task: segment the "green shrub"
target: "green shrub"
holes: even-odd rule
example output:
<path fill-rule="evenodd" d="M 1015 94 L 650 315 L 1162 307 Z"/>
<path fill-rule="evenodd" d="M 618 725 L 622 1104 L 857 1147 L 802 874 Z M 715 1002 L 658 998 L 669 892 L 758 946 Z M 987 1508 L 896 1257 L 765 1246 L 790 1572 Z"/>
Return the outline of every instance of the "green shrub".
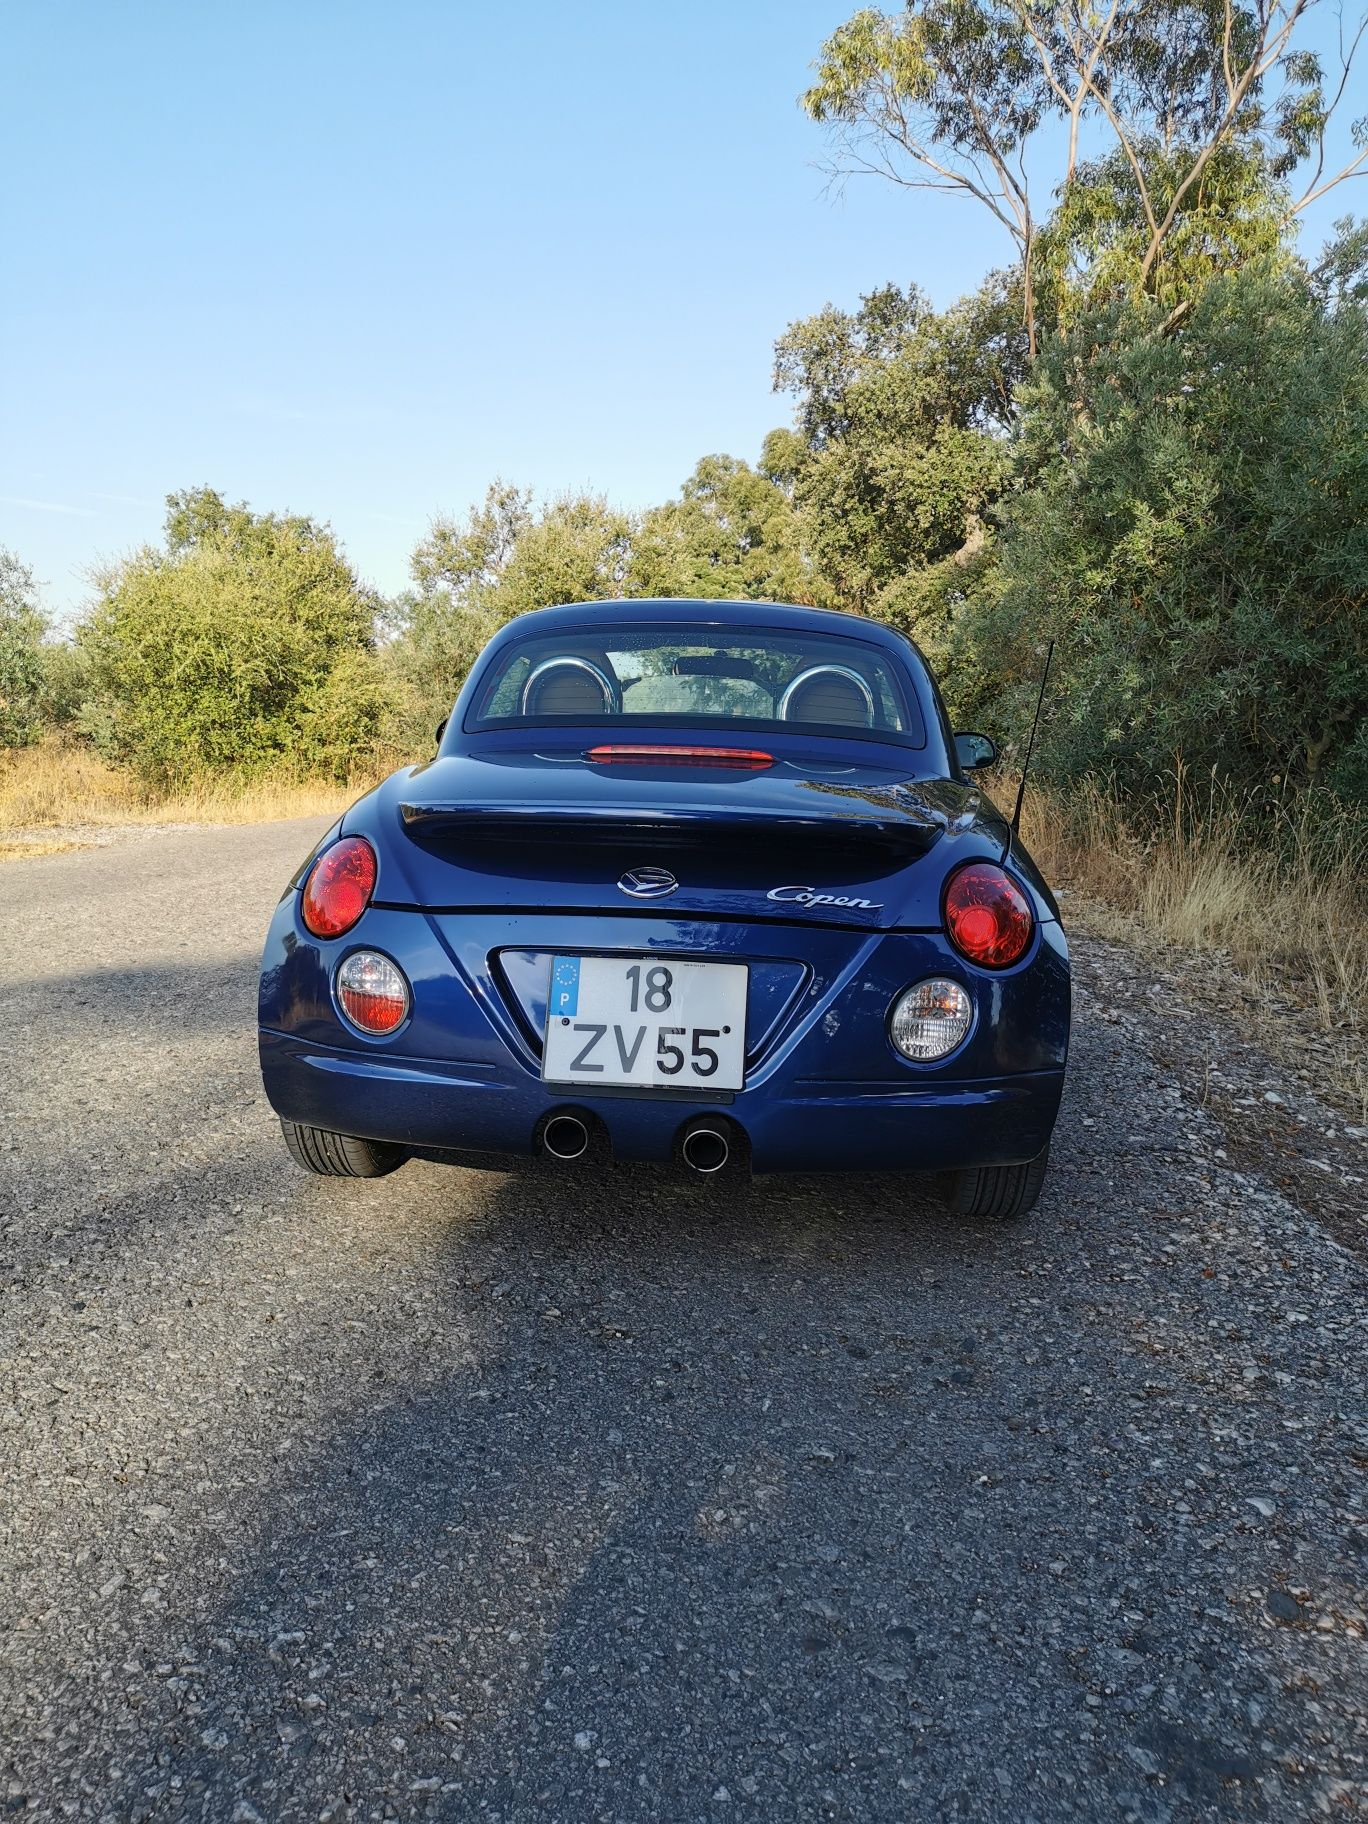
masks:
<path fill-rule="evenodd" d="M 44 728 L 64 730 L 76 725 L 85 699 L 92 687 L 88 654 L 80 645 L 65 641 L 49 641 L 42 647 L 38 699 L 39 717 Z"/>
<path fill-rule="evenodd" d="M 403 758 L 412 758 L 415 750 L 395 751 L 394 736 L 398 702 L 393 682 L 381 660 L 369 649 L 357 648 L 343 651 L 325 675 L 301 715 L 298 750 L 303 772 L 328 775 L 342 783 L 358 772 L 390 771 Z"/>
<path fill-rule="evenodd" d="M 32 573 L 9 551 L 0 546 L 0 746 L 23 746 L 36 739 L 42 724 L 41 704 L 44 672 L 44 638 L 47 631 L 47 620 L 38 606 Z"/>
<path fill-rule="evenodd" d="M 625 589 L 630 596 L 808 601 L 813 587 L 799 553 L 797 521 L 789 494 L 769 475 L 731 457 L 719 454 L 703 457 L 683 485 L 679 498 L 647 511 L 636 529 Z"/>
<path fill-rule="evenodd" d="M 980 595 L 970 637 L 983 673 L 997 677 L 1010 720 L 1022 720 L 1044 638 L 1058 639 L 1056 684 L 1041 756 L 1060 777 L 1110 774 L 1126 792 L 1147 798 L 1180 763 L 1193 775 L 1214 772 L 1240 790 L 1278 793 L 1287 784 L 1364 791 L 1363 722 L 1368 703 L 1368 312 L 1351 300 L 1331 309 L 1296 274 L 1251 270 L 1212 282 L 1177 335 L 1164 333 L 1160 305 L 1092 315 L 1046 348 L 1026 388 L 1016 450 L 1020 485 L 1003 514 L 997 587 Z"/>
<path fill-rule="evenodd" d="M 399 632 L 384 655 L 396 687 L 395 739 L 412 755 L 430 753 L 434 725 L 446 716 L 474 660 L 494 631 L 518 614 L 552 604 L 622 596 L 630 557 L 633 522 L 598 496 L 564 494 L 534 513 L 529 492 L 496 481 L 488 490 L 482 507 L 472 508 L 462 523 L 440 516 L 414 551 L 411 568 L 418 590 L 396 604 Z"/>
<path fill-rule="evenodd" d="M 108 757 L 129 761 L 149 781 L 169 787 L 206 772 L 250 776 L 283 764 L 299 771 L 315 771 L 312 744 L 323 742 L 325 708 L 338 710 L 326 726 L 326 769 L 339 774 L 370 754 L 386 693 L 371 654 L 376 603 L 358 583 L 328 530 L 304 519 L 249 514 L 246 508 L 227 508 L 208 490 L 171 498 L 167 552 L 145 549 L 104 577 L 100 599 L 79 633 L 94 689 L 80 720 Z"/>
<path fill-rule="evenodd" d="M 961 553 L 933 565 L 912 570 L 884 588 L 874 604 L 873 615 L 906 633 L 919 645 L 940 685 L 949 716 L 957 729 L 979 728 L 1000 740 L 1009 740 L 1013 731 L 1002 724 L 1002 677 L 974 635 L 998 586 L 996 551 L 981 529 Z"/>

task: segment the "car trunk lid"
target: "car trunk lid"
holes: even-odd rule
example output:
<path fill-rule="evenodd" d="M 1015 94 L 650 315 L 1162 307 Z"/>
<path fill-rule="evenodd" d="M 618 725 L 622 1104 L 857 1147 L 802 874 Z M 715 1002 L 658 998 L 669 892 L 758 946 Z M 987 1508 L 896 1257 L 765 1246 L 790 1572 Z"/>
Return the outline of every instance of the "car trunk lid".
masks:
<path fill-rule="evenodd" d="M 589 764 L 581 753 L 504 751 L 487 756 L 451 756 L 399 775 L 380 788 L 380 828 L 392 834 L 382 855 L 376 901 L 437 909 L 543 907 L 626 917 L 644 909 L 679 920 L 724 919 L 816 920 L 865 928 L 938 923 L 940 869 L 919 866 L 945 840 L 973 824 L 979 795 L 950 780 L 916 780 L 898 767 L 779 754 L 765 769 Z"/>

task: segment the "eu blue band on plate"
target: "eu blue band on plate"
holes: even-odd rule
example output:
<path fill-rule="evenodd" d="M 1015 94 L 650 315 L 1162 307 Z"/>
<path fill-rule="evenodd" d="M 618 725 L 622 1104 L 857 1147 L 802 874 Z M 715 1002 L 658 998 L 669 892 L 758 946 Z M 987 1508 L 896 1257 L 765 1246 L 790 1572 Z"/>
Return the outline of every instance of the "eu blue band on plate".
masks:
<path fill-rule="evenodd" d="M 558 957 L 554 959 L 551 985 L 550 1012 L 553 1017 L 576 1017 L 578 1010 L 578 997 L 580 974 L 580 959 L 576 957 Z"/>

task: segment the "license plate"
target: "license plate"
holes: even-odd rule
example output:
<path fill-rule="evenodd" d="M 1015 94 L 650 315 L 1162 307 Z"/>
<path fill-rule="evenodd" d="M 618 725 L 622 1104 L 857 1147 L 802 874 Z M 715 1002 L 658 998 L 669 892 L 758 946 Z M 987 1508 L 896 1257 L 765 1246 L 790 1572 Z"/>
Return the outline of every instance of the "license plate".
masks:
<path fill-rule="evenodd" d="M 542 1072 L 544 1080 L 570 1084 L 723 1090 L 741 1089 L 744 1079 L 747 973 L 745 964 L 664 960 L 649 956 L 590 957 L 560 956 L 553 959 Z"/>

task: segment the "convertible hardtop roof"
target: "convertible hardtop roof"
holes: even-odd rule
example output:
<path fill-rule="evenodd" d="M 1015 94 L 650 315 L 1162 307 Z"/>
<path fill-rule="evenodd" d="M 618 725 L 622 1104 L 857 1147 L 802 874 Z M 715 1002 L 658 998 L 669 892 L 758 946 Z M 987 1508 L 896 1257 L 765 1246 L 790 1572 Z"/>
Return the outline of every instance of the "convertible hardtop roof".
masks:
<path fill-rule="evenodd" d="M 616 598 L 550 606 L 523 613 L 505 627 L 502 634 L 553 633 L 559 628 L 580 626 L 600 613 L 624 621 L 677 622 L 703 626 L 771 627 L 830 634 L 844 633 L 892 648 L 905 655 L 911 643 L 887 625 L 866 617 L 836 610 L 765 601 L 688 598 L 633 598 Z"/>

